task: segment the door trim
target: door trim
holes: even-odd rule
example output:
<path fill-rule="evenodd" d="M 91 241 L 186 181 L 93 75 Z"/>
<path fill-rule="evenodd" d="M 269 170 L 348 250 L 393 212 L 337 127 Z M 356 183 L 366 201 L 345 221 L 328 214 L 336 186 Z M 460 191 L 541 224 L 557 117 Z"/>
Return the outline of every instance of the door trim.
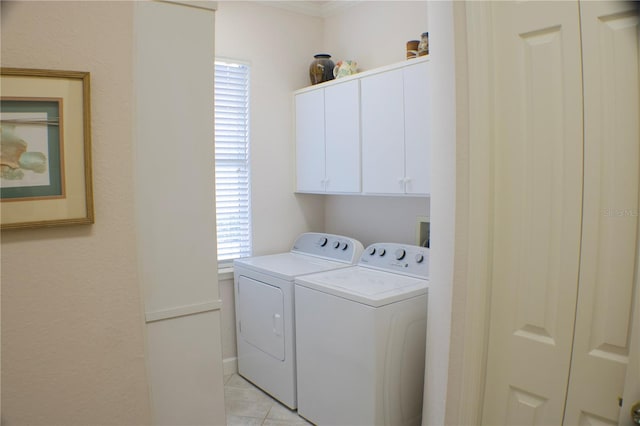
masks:
<path fill-rule="evenodd" d="M 145 312 L 145 322 L 148 323 L 185 316 L 220 310 L 222 306 L 222 302 L 219 298 L 218 300 L 211 300 L 206 302 L 189 305 L 179 306 L 160 310 Z"/>
<path fill-rule="evenodd" d="M 452 340 L 452 355 L 460 357 L 455 379 L 450 368 L 447 399 L 446 425 L 479 425 L 482 418 L 489 326 L 492 252 L 493 216 L 493 79 L 491 31 L 491 2 L 455 2 L 454 7 L 455 36 L 458 64 L 461 58 L 466 56 L 466 67 L 457 65 L 457 105 L 466 111 L 458 111 L 458 131 L 457 152 L 458 206 L 466 206 L 457 210 L 454 292 L 465 300 L 458 309 L 454 304 L 452 333 L 460 332 L 461 341 Z"/>

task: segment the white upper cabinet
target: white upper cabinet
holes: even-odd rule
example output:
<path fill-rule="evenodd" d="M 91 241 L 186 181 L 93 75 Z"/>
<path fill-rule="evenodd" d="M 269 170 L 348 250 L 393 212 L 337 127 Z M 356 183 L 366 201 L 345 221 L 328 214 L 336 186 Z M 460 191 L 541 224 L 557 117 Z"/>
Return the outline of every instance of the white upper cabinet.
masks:
<path fill-rule="evenodd" d="M 403 83 L 402 70 L 400 69 L 374 75 L 362 80 L 362 105 L 363 165 L 363 193 L 375 193 L 396 194 L 404 192 L 404 179 L 405 175 L 404 166 L 404 116 Z"/>
<path fill-rule="evenodd" d="M 326 176 L 325 187 L 327 192 L 352 193 L 360 192 L 361 188 L 360 169 L 360 137 L 359 114 L 359 83 L 356 79 L 348 82 L 330 86 L 325 89 L 325 138 L 326 160 Z"/>
<path fill-rule="evenodd" d="M 363 192 L 371 194 L 402 194 L 427 195 L 429 191 L 428 96 L 427 61 L 402 68 L 383 72 L 361 79 L 362 158 Z"/>
<path fill-rule="evenodd" d="M 428 138 L 428 59 L 412 60 L 301 90 L 295 93 L 296 131 L 297 191 L 316 193 L 359 193 L 377 195 L 428 195 L 430 190 L 429 177 L 430 150 Z"/>
<path fill-rule="evenodd" d="M 360 138 L 359 115 L 359 80 L 351 80 L 346 82 L 314 90 L 302 92 L 295 95 L 296 127 L 297 192 L 355 193 L 360 192 Z"/>
<path fill-rule="evenodd" d="M 428 97 L 429 93 L 428 63 L 424 62 L 403 69 L 404 96 L 405 174 L 405 192 L 409 194 L 430 194 L 430 189 L 430 145 L 428 137 L 429 121 L 430 117 Z"/>
<path fill-rule="evenodd" d="M 295 100 L 296 122 L 296 152 L 297 174 L 297 190 L 301 192 L 324 192 L 325 170 L 325 141 L 324 96 L 324 90 L 315 90 L 296 95 Z"/>

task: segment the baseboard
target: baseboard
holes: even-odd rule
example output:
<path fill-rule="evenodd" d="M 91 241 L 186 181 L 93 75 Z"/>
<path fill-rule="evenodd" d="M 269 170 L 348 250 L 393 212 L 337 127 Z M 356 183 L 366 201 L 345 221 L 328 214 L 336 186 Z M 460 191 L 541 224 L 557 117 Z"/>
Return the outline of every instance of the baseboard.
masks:
<path fill-rule="evenodd" d="M 229 358 L 225 358 L 223 361 L 223 366 L 224 376 L 232 374 L 237 373 L 238 369 L 237 361 L 237 357 L 231 357 Z"/>

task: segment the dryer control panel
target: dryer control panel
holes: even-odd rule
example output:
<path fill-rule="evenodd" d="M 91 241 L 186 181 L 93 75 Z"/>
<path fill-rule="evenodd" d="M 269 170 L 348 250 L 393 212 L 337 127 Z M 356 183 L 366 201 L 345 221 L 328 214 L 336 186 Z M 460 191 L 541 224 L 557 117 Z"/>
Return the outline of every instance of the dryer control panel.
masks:
<path fill-rule="evenodd" d="M 332 260 L 342 261 L 346 263 L 355 264 L 358 260 L 363 252 L 364 248 L 360 242 L 350 237 L 338 235 L 318 233 L 302 233 L 296 240 L 291 250 L 293 252 L 316 256 Z"/>
<path fill-rule="evenodd" d="M 425 279 L 429 279 L 429 248 L 417 246 L 392 243 L 376 243 L 367 247 L 360 258 L 359 265 L 362 266 L 393 272 Z"/>

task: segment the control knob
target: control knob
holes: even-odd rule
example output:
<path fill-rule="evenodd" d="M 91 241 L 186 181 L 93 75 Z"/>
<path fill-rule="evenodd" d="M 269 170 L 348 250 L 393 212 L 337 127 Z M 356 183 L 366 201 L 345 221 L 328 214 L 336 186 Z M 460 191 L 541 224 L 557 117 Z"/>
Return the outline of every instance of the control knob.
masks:
<path fill-rule="evenodd" d="M 336 249 L 338 249 L 340 247 L 340 243 L 339 241 L 335 241 L 333 244 L 333 248 Z"/>
<path fill-rule="evenodd" d="M 322 247 L 326 246 L 326 245 L 328 241 L 329 240 L 325 237 L 322 237 L 319 241 L 320 246 Z"/>
<path fill-rule="evenodd" d="M 379 253 L 379 257 L 380 255 L 381 257 L 385 255 L 386 254 L 386 250 L 383 248 L 381 248 L 378 253 Z"/>
<path fill-rule="evenodd" d="M 349 246 L 348 247 L 348 243 L 344 242 L 342 245 L 342 250 L 345 251 L 346 251 Z"/>
<path fill-rule="evenodd" d="M 415 255 L 415 259 L 416 263 L 422 263 L 424 259 L 424 258 L 423 254 L 419 253 Z"/>
<path fill-rule="evenodd" d="M 369 255 L 372 256 L 376 253 L 376 249 L 375 247 L 371 247 L 368 252 Z"/>
<path fill-rule="evenodd" d="M 396 260 L 401 260 L 405 257 L 406 253 L 404 249 L 397 249 L 395 253 Z"/>

